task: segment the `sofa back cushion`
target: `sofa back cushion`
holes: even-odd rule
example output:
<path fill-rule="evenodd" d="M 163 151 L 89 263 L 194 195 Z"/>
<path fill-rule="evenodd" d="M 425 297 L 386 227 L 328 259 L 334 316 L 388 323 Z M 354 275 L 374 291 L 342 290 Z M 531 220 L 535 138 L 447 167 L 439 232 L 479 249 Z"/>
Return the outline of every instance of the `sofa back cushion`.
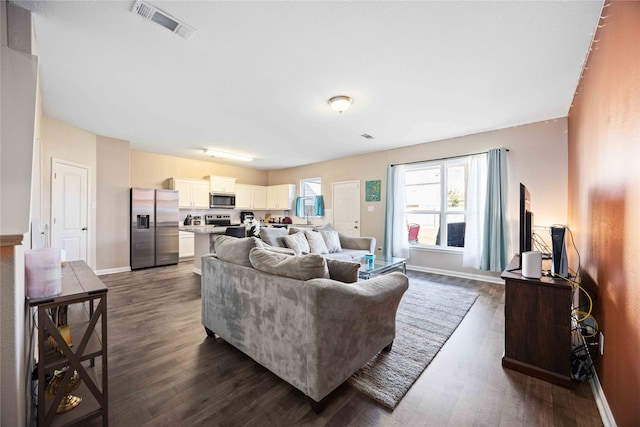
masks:
<path fill-rule="evenodd" d="M 261 227 L 259 234 L 262 241 L 269 245 L 276 247 L 286 247 L 286 245 L 283 238 L 289 234 L 286 228 L 275 228 Z"/>
<path fill-rule="evenodd" d="M 304 253 L 309 253 L 310 249 L 309 244 L 305 236 L 304 232 L 299 232 L 287 235 L 283 238 L 286 244 L 289 248 L 293 249 L 296 255 L 300 255 Z"/>
<path fill-rule="evenodd" d="M 321 256 L 316 254 L 311 254 L 296 256 L 292 256 L 267 250 L 263 248 L 252 248 L 249 254 L 250 262 L 254 269 L 276 275 L 305 281 L 316 278 L 329 278 L 329 273 L 325 259 Z"/>
<path fill-rule="evenodd" d="M 305 230 L 304 233 L 309 245 L 311 253 L 315 253 L 322 254 L 329 253 L 328 249 L 326 245 L 323 237 L 320 232 L 309 230 Z"/>
<path fill-rule="evenodd" d="M 214 248 L 218 259 L 235 264 L 251 267 L 251 263 L 249 257 L 250 250 L 253 248 L 262 248 L 263 246 L 262 242 L 255 237 L 239 238 L 221 235 L 214 240 Z"/>
<path fill-rule="evenodd" d="M 319 232 L 323 238 L 327 247 L 328 253 L 334 253 L 341 252 L 342 248 L 338 232 L 334 230 L 319 230 Z"/>

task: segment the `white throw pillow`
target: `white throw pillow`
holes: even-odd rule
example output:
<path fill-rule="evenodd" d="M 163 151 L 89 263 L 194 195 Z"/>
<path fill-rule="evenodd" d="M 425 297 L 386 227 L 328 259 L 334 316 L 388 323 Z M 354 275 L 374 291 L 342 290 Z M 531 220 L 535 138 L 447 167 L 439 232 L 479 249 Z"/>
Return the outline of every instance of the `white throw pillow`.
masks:
<path fill-rule="evenodd" d="M 327 247 L 329 253 L 334 253 L 343 251 L 342 249 L 338 233 L 337 231 L 331 230 L 326 231 L 321 229 L 319 232 L 322 236 L 324 240 Z"/>
<path fill-rule="evenodd" d="M 294 251 L 296 255 L 300 255 L 304 253 L 309 253 L 310 249 L 309 244 L 303 232 L 299 232 L 283 237 L 284 241 L 285 241 L 286 245 Z"/>
<path fill-rule="evenodd" d="M 321 254 L 328 253 L 329 251 L 325 243 L 323 236 L 319 232 L 315 231 L 305 230 L 304 233 L 309 245 L 311 253 Z"/>

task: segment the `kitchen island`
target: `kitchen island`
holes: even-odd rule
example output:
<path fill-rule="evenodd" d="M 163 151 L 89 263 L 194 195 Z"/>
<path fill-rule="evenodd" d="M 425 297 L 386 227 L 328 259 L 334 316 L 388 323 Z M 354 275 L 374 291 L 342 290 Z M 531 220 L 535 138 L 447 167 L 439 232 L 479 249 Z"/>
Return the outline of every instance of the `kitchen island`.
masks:
<path fill-rule="evenodd" d="M 199 226 L 179 226 L 180 231 L 190 232 L 194 233 L 194 263 L 193 272 L 201 276 L 201 258 L 202 256 L 212 252 L 212 240 L 215 235 L 224 235 L 227 228 L 226 226 L 215 226 L 211 225 Z"/>

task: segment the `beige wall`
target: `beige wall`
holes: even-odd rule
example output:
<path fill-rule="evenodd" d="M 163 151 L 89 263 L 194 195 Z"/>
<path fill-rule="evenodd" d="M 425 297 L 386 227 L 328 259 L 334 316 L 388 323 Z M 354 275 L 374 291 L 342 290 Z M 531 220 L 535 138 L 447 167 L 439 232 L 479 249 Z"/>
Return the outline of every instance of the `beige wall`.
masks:
<path fill-rule="evenodd" d="M 87 263 L 92 269 L 96 269 L 96 187 L 97 180 L 96 171 L 96 135 L 59 121 L 45 115 L 42 119 L 41 128 L 43 168 L 42 173 L 42 204 L 43 220 L 50 224 L 51 220 L 51 175 L 52 159 L 58 159 L 89 167 L 89 205 L 88 222 L 89 234 L 87 251 L 88 255 Z"/>
<path fill-rule="evenodd" d="M 569 115 L 569 219 L 582 260 L 582 282 L 596 296 L 594 314 L 605 337 L 604 356 L 593 350 L 598 377 L 618 426 L 640 426 L 640 365 L 638 355 L 640 348 L 640 281 L 640 111 L 640 25 L 640 2 L 612 1 L 606 9 L 606 18 L 595 37 L 598 41 L 591 53 Z"/>
<path fill-rule="evenodd" d="M 129 265 L 129 184 L 130 165 L 129 154 L 129 142 L 101 136 L 97 136 L 96 140 L 97 144 L 96 150 L 97 166 L 96 222 L 98 226 L 96 233 L 96 270 L 101 271 L 120 268 Z"/>
<path fill-rule="evenodd" d="M 1 58 L 0 63 L 2 70 L 0 74 L 2 91 L 0 154 L 0 352 L 0 425 L 28 425 L 30 420 L 30 373 L 32 369 L 32 355 L 29 350 L 32 331 L 30 313 L 25 304 L 24 251 L 30 248 L 31 191 L 33 187 L 33 162 L 34 131 L 37 126 L 36 116 L 38 111 L 37 58 L 31 55 L 31 13 L 3 1 L 0 5 Z M 12 13 L 7 14 L 7 7 L 12 8 Z"/>
<path fill-rule="evenodd" d="M 202 179 L 210 175 L 215 175 L 235 177 L 238 183 L 261 185 L 267 185 L 268 175 L 266 171 L 258 170 L 235 166 L 170 156 L 142 151 L 131 150 L 131 186 L 147 188 L 169 188 L 168 179 L 172 177 Z"/>
<path fill-rule="evenodd" d="M 269 185 L 284 183 L 294 183 L 299 186 L 299 179 L 318 176 L 322 178 L 326 209 L 332 209 L 332 183 L 353 180 L 361 180 L 361 236 L 376 236 L 378 248 L 383 245 L 384 209 L 386 186 L 386 169 L 388 164 L 427 160 L 470 154 L 498 147 L 508 147 L 509 221 L 511 229 L 513 254 L 518 246 L 518 221 L 519 183 L 524 182 L 531 194 L 536 226 L 567 222 L 567 118 L 553 120 L 451 139 L 324 162 L 315 164 L 269 172 Z M 410 265 L 433 271 L 453 271 L 476 275 L 481 272 L 462 268 L 462 257 L 460 253 L 437 250 L 412 249 Z M 365 202 L 365 180 L 382 180 L 382 202 Z M 373 211 L 368 210 L 369 205 L 373 207 Z"/>

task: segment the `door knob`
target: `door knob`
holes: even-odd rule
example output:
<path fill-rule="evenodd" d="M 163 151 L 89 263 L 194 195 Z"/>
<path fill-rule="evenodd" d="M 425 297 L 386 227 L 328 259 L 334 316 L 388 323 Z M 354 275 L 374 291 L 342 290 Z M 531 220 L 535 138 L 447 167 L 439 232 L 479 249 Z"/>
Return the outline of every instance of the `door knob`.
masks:
<path fill-rule="evenodd" d="M 81 231 L 82 230 L 83 231 L 87 231 L 88 228 L 86 227 L 82 227 Z"/>

